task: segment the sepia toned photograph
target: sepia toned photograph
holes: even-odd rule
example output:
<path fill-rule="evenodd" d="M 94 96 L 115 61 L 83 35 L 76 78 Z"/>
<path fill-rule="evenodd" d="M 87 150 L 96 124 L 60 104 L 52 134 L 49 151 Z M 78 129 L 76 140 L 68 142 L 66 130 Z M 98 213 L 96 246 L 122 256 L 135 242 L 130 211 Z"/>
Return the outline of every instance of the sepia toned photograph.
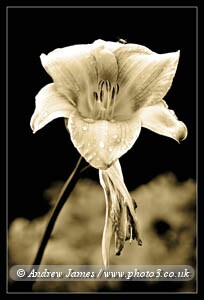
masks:
<path fill-rule="evenodd" d="M 6 201 L 7 237 L 7 293 L 38 294 L 50 293 L 127 294 L 191 294 L 197 292 L 197 91 L 197 6 L 166 7 L 118 6 L 85 7 L 63 6 L 8 6 L 6 10 L 7 84 L 7 197 Z"/>

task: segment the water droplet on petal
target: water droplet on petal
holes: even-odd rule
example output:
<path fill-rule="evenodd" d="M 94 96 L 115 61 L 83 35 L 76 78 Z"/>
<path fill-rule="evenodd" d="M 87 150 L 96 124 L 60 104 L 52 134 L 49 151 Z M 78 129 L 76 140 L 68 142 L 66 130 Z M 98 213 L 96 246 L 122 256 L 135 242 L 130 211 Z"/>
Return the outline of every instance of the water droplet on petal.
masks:
<path fill-rule="evenodd" d="M 85 132 L 88 128 L 87 126 L 83 126 L 82 128 Z"/>
<path fill-rule="evenodd" d="M 99 145 L 101 148 L 104 148 L 105 146 L 103 142 L 100 142 Z"/>
<path fill-rule="evenodd" d="M 88 162 L 92 160 L 93 158 L 93 156 L 91 154 L 88 158 Z"/>
<path fill-rule="evenodd" d="M 85 118 L 85 120 L 84 118 L 85 122 L 90 123 L 94 123 L 95 121 L 93 119 L 89 118 Z"/>
<path fill-rule="evenodd" d="M 118 137 L 119 136 L 115 134 L 114 136 L 113 134 L 113 139 L 117 139 Z"/>
<path fill-rule="evenodd" d="M 112 152 L 114 150 L 112 149 L 114 148 L 110 147 L 108 148 L 109 152 Z"/>

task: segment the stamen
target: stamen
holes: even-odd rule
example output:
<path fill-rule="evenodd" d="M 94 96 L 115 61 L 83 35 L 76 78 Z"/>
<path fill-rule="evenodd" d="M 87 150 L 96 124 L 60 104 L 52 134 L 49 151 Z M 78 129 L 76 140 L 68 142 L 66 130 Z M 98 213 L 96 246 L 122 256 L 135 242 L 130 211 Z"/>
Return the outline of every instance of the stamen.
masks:
<path fill-rule="evenodd" d="M 114 111 L 115 107 L 116 97 L 119 91 L 119 86 L 117 83 L 112 89 L 112 98 L 111 96 L 112 100 L 112 105 L 111 110 L 109 114 L 110 116 L 110 120 L 114 119 L 113 118 Z"/>
<path fill-rule="evenodd" d="M 106 82 L 106 89 L 108 93 L 111 89 L 111 85 L 109 81 L 107 79 Z"/>
<path fill-rule="evenodd" d="M 99 91 L 102 90 L 104 84 L 104 80 L 100 80 L 98 86 Z"/>
<path fill-rule="evenodd" d="M 115 94 L 115 88 L 113 86 L 112 91 L 112 96 L 111 97 L 113 101 Z"/>
<path fill-rule="evenodd" d="M 98 94 L 95 92 L 93 92 L 94 99 L 97 101 L 98 99 Z"/>
<path fill-rule="evenodd" d="M 93 118 L 98 119 L 103 119 L 111 121 L 113 119 L 113 115 L 115 106 L 116 97 L 119 92 L 119 86 L 120 85 L 116 84 L 112 86 L 109 80 L 100 80 L 98 84 L 98 92 L 94 91 L 93 93 L 94 103 L 92 113 Z"/>
<path fill-rule="evenodd" d="M 116 94 L 120 93 L 119 92 L 119 84 L 117 82 L 116 87 Z"/>
<path fill-rule="evenodd" d="M 106 96 L 106 119 L 108 119 L 110 111 L 111 101 L 110 93 L 111 89 L 111 85 L 109 81 L 107 79 L 106 84 L 106 91 L 107 89 Z"/>
<path fill-rule="evenodd" d="M 100 101 L 102 102 L 103 101 L 103 97 L 104 93 L 101 89 L 100 94 Z"/>

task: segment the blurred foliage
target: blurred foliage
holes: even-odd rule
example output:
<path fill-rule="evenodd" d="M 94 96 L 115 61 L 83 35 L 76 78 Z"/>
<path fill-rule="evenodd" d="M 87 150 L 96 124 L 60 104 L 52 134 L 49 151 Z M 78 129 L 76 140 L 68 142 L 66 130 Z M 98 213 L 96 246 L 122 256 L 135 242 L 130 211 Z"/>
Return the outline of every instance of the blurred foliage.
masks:
<path fill-rule="evenodd" d="M 173 173 L 166 173 L 157 177 L 147 184 L 140 186 L 130 194 L 136 199 L 138 207 L 137 209 L 143 246 L 138 248 L 137 242 L 127 243 L 120 257 L 114 256 L 114 243 L 112 243 L 110 264 L 127 265 L 137 265 L 142 264 L 146 265 L 185 264 L 196 268 L 196 251 L 195 247 L 196 227 L 196 215 L 195 211 L 196 197 L 196 185 L 194 180 L 190 179 L 184 182 L 178 182 Z M 86 178 L 78 182 L 73 192 L 63 208 L 58 218 L 43 257 L 42 264 L 61 264 L 65 265 L 84 264 L 91 265 L 102 264 L 101 243 L 105 214 L 105 203 L 102 188 L 96 183 Z M 195 291 L 195 279 L 188 282 L 114 282 L 89 281 L 77 282 L 62 281 L 48 282 L 36 282 L 33 291 L 55 291 L 80 292 L 121 291 L 148 292 L 157 291 L 190 292 Z M 20 264 L 32 264 L 51 212 L 51 208 L 48 213 L 42 217 L 30 221 L 23 218 L 16 218 L 9 227 L 9 265 Z M 52 207 L 63 182 L 56 182 L 44 192 L 44 196 Z"/>

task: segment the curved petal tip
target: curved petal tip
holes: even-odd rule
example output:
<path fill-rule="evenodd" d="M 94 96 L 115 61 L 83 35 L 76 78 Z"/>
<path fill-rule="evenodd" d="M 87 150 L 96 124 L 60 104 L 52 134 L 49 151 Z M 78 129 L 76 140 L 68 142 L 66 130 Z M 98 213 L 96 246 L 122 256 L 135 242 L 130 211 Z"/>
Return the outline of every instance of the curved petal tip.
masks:
<path fill-rule="evenodd" d="M 68 118 L 71 112 L 75 109 L 65 97 L 58 93 L 55 87 L 55 84 L 52 83 L 47 85 L 40 90 L 36 97 L 36 107 L 34 113 L 31 118 L 30 125 L 33 132 L 34 133 L 36 132 L 53 120 L 60 117 Z"/>
<path fill-rule="evenodd" d="M 175 134 L 175 139 L 179 144 L 182 140 L 183 141 L 187 138 L 188 134 L 188 130 L 185 124 L 181 121 L 178 123 L 180 123 L 178 128 Z"/>
<path fill-rule="evenodd" d="M 157 133 L 171 138 L 177 141 L 178 142 L 182 141 L 186 139 L 188 133 L 186 125 L 181 121 L 179 121 L 173 110 L 168 109 L 168 106 L 164 100 L 161 101 L 154 105 L 141 108 L 138 112 L 139 118 L 140 118 L 142 123 L 142 127 L 144 127 Z"/>

